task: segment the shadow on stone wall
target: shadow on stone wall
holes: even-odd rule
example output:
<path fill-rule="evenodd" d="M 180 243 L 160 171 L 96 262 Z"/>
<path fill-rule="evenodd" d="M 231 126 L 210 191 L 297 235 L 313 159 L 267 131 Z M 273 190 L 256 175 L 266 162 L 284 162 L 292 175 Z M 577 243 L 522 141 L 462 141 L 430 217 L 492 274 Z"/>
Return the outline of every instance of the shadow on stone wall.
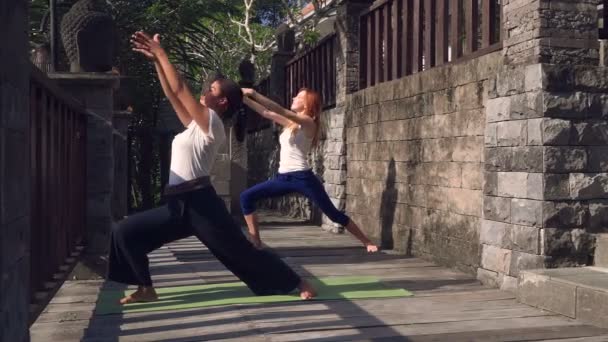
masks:
<path fill-rule="evenodd" d="M 395 160 L 391 157 L 388 167 L 387 176 L 385 184 L 385 188 L 383 191 L 381 199 L 381 203 L 378 216 L 380 221 L 381 233 L 381 247 L 384 249 L 394 249 L 393 232 L 393 226 L 398 192 L 395 185 L 396 173 Z"/>

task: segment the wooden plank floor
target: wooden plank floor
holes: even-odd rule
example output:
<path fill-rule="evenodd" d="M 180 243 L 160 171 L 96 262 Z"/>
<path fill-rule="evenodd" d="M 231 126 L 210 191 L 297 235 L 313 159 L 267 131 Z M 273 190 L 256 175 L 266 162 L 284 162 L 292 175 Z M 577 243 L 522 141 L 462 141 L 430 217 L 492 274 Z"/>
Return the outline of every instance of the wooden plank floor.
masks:
<path fill-rule="evenodd" d="M 414 297 L 341 301 L 323 301 L 214 307 L 174 311 L 165 311 L 97 316 L 93 312 L 100 287 L 122 287 L 118 284 L 96 281 L 67 281 L 31 329 L 32 342 L 67 341 L 106 342 L 111 341 L 302 341 L 570 341 L 608 342 L 608 331 L 517 303 L 511 293 L 483 287 L 471 276 L 418 259 L 388 254 L 368 255 L 351 236 L 326 233 L 318 227 L 302 225 L 297 223 L 268 216 L 262 232 L 264 240 L 303 276 L 372 275 L 391 285 L 405 288 L 414 292 Z M 232 281 L 236 280 L 197 240 L 190 238 L 166 246 L 150 255 L 151 269 L 157 287 Z"/>

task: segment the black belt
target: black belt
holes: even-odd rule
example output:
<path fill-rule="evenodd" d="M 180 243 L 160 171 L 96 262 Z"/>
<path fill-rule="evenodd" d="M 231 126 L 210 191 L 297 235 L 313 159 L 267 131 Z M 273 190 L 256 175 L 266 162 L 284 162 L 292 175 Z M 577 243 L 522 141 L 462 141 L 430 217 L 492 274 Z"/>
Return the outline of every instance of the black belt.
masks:
<path fill-rule="evenodd" d="M 191 191 L 201 189 L 208 187 L 212 185 L 209 176 L 202 177 L 187 181 L 174 185 L 167 185 L 164 190 L 164 195 L 168 196 L 180 194 Z"/>

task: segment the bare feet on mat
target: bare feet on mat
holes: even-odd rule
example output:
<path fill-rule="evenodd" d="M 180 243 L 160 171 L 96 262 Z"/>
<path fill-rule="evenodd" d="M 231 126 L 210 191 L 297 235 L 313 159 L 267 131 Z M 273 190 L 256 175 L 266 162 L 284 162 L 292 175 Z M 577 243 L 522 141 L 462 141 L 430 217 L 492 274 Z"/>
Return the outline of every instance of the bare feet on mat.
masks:
<path fill-rule="evenodd" d="M 120 304 L 127 304 L 139 302 L 150 302 L 158 300 L 158 296 L 155 291 L 153 287 L 139 287 L 136 291 L 120 300 Z"/>
<path fill-rule="evenodd" d="M 317 295 L 315 290 L 310 283 L 309 284 L 306 280 L 302 279 L 298 287 L 300 291 L 300 295 L 301 299 L 305 300 L 309 300 L 316 296 Z"/>
<path fill-rule="evenodd" d="M 378 252 L 379 249 L 378 246 L 372 243 L 369 243 L 365 245 L 367 252 L 372 253 Z"/>

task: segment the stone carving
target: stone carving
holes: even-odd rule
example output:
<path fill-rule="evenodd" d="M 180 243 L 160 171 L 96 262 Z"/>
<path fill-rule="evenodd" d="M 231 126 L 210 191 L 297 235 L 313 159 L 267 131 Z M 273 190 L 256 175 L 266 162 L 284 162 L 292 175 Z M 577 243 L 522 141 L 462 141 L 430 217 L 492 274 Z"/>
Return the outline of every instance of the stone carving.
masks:
<path fill-rule="evenodd" d="M 63 18 L 61 22 L 61 35 L 64 47 L 70 63 L 70 72 L 106 72 L 111 70 L 114 53 L 114 46 L 115 36 L 114 23 L 104 3 L 98 0 L 80 0 L 73 5 Z"/>

